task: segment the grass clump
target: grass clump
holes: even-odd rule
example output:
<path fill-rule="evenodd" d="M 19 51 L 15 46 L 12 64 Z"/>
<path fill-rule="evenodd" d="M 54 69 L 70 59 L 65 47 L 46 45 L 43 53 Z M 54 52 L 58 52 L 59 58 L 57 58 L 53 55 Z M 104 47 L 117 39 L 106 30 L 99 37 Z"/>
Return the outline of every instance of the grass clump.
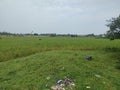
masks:
<path fill-rule="evenodd" d="M 5 62 L 1 62 L 0 65 L 0 88 L 2 88 L 8 90 L 50 90 L 50 88 L 53 84 L 54 86 L 58 80 L 63 79 L 65 78 L 63 77 L 68 77 L 74 80 L 75 86 L 75 90 L 87 90 L 86 86 L 89 85 L 91 90 L 118 90 L 120 87 L 119 82 L 120 80 L 119 75 L 119 71 L 114 68 L 114 65 L 115 61 L 113 60 L 109 61 L 110 58 L 107 56 L 110 54 L 104 54 L 104 52 L 94 51 L 80 51 L 63 50 L 59 51 L 49 51 L 43 52 L 27 57 L 19 59 L 12 60 Z M 93 61 L 89 61 L 85 59 L 86 54 L 90 54 L 95 57 Z M 95 74 L 100 75 L 100 77 L 96 77 Z M 46 78 L 49 77 L 49 80 Z M 46 84 L 48 85 L 46 88 Z M 64 70 L 63 68 L 64 66 Z"/>

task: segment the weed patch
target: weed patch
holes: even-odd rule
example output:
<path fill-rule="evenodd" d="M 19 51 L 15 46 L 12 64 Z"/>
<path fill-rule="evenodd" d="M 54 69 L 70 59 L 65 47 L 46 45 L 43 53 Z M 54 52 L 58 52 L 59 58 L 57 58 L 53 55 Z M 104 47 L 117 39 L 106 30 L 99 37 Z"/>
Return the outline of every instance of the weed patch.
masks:
<path fill-rule="evenodd" d="M 120 50 L 119 44 L 120 46 L 120 41 L 118 40 L 110 41 L 106 39 L 83 38 L 73 38 L 53 37 L 55 38 L 49 37 L 4 37 L 0 42 L 0 90 L 50 90 L 51 86 L 55 84 L 58 80 L 62 79 L 63 81 L 64 77 L 67 77 L 71 79 L 75 84 L 75 90 L 89 90 L 87 89 L 94 90 L 119 90 L 120 86 L 119 68 L 120 62 L 120 54 L 119 50 Z M 91 61 L 89 61 L 90 56 L 92 56 Z"/>

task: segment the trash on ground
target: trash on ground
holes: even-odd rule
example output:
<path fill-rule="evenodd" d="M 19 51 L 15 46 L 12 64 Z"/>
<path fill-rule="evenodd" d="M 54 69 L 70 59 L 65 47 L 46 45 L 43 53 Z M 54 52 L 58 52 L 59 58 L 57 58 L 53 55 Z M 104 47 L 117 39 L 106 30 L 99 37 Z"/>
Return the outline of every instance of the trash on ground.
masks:
<path fill-rule="evenodd" d="M 52 85 L 51 90 L 66 90 L 64 88 L 56 85 L 57 86 L 53 86 Z"/>
<path fill-rule="evenodd" d="M 63 80 L 58 80 L 57 83 L 57 85 L 61 86 L 65 86 Z"/>
<path fill-rule="evenodd" d="M 62 86 L 75 86 L 74 82 L 70 79 L 68 78 L 64 78 L 66 79 L 60 80 L 57 81 L 57 85 Z"/>
<path fill-rule="evenodd" d="M 92 87 L 88 86 L 86 86 L 87 89 L 88 87 L 88 89 Z"/>
<path fill-rule="evenodd" d="M 102 75 L 95 74 L 95 77 L 100 78 L 101 76 Z"/>
<path fill-rule="evenodd" d="M 86 88 L 88 89 L 92 88 L 91 87 L 89 83 L 86 83 Z"/>
<path fill-rule="evenodd" d="M 66 88 L 70 88 L 70 90 L 74 90 L 72 89 L 75 85 L 75 84 L 71 79 L 67 78 L 63 79 L 61 79 L 56 82 L 56 85 L 52 86 L 51 89 L 52 90 L 65 90 Z"/>

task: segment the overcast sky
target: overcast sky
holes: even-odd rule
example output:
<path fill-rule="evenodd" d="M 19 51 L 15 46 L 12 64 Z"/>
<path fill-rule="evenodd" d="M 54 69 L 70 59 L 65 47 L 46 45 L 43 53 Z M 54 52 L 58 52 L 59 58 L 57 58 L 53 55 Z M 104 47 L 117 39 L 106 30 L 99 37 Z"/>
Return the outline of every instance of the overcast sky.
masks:
<path fill-rule="evenodd" d="M 107 24 L 106 20 L 113 18 L 111 17 L 115 17 L 119 16 L 120 12 L 120 0 L 0 0 L 0 29 L 1 33 L 3 31 L 14 33 L 32 33 L 30 32 L 37 33 L 47 33 L 70 34 L 92 34 L 90 33 L 98 34 L 102 34 L 104 33 L 109 29 L 104 25 Z"/>

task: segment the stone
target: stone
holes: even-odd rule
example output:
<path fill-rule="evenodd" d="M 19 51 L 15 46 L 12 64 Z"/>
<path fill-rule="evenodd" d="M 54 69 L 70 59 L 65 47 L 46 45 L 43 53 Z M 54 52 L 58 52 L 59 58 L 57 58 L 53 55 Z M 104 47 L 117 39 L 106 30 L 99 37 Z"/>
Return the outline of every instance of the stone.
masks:
<path fill-rule="evenodd" d="M 87 61 L 88 60 L 92 60 L 93 59 L 92 56 L 88 55 L 89 56 L 86 56 Z"/>

